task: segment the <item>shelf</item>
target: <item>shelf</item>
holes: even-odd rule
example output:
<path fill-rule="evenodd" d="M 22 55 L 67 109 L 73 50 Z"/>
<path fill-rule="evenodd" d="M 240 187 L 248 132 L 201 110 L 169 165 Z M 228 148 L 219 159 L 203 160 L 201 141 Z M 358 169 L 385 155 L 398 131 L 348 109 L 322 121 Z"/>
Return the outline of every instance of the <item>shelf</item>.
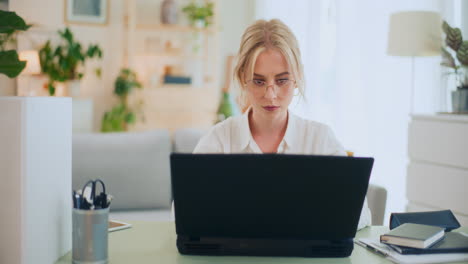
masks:
<path fill-rule="evenodd" d="M 214 93 L 212 92 L 217 90 L 213 87 L 199 87 L 193 86 L 189 84 L 163 84 L 163 85 L 156 87 L 152 88 L 148 87 L 137 91 L 140 93 L 146 93 L 148 94 L 157 93 L 167 92 L 184 93 L 188 92 L 193 93 Z"/>
<path fill-rule="evenodd" d="M 189 60 L 207 60 L 209 56 L 197 55 L 178 54 L 176 53 L 157 53 L 149 52 L 147 53 L 143 53 L 135 55 L 135 57 L 142 58 L 171 58 Z"/>
<path fill-rule="evenodd" d="M 199 28 L 191 26 L 181 25 L 173 24 L 175 25 L 167 24 L 137 24 L 136 26 L 136 30 L 155 31 L 180 32 L 200 32 L 210 34 L 212 34 L 216 32 L 211 28 Z"/>
<path fill-rule="evenodd" d="M 158 111 L 163 109 L 170 110 L 174 112 L 180 111 L 184 109 L 192 111 L 206 111 L 215 113 L 219 102 L 220 94 L 213 88 L 207 88 L 187 86 L 171 85 L 164 85 L 163 87 L 157 88 L 149 88 L 135 91 L 128 97 L 128 101 L 131 105 L 143 99 L 145 106 L 145 111 Z"/>

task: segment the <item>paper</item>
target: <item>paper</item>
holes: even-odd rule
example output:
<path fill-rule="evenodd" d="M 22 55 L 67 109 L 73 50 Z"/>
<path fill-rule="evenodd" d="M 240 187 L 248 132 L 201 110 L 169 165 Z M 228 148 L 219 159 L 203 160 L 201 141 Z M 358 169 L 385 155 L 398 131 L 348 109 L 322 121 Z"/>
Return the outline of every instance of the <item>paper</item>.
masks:
<path fill-rule="evenodd" d="M 368 245 L 381 252 L 382 255 L 386 255 L 386 258 L 396 263 L 408 264 L 431 263 L 444 263 L 451 262 L 468 261 L 468 253 L 459 253 L 437 254 L 432 254 L 410 255 L 402 255 L 392 249 L 388 246 L 382 243 L 377 239 L 362 238 L 358 240 L 358 245 L 365 247 L 364 245 Z"/>

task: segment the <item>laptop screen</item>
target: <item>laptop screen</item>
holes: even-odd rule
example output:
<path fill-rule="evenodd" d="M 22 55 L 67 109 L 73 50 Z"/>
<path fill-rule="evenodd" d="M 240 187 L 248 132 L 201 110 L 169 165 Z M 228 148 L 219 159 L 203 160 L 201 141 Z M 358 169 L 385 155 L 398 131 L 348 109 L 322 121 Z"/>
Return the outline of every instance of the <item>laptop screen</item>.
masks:
<path fill-rule="evenodd" d="M 373 158 L 360 158 L 328 156 L 266 154 L 171 154 L 171 171 L 175 210 L 177 234 L 195 237 L 269 238 L 318 239 L 342 239 L 354 237 L 367 189 L 373 162 Z"/>

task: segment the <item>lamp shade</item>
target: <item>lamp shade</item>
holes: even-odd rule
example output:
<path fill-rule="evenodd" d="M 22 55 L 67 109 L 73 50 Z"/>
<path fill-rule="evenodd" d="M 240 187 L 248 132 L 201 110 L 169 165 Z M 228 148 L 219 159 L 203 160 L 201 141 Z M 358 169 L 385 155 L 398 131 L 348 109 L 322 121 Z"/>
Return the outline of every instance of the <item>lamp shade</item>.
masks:
<path fill-rule="evenodd" d="M 435 56 L 440 54 L 442 38 L 442 28 L 441 30 L 442 21 L 439 13 L 428 11 L 407 11 L 392 14 L 390 18 L 390 25 L 388 39 L 387 55 L 396 56 Z"/>
<path fill-rule="evenodd" d="M 40 64 L 38 52 L 35 50 L 24 50 L 26 51 L 21 51 L 19 54 L 19 59 L 22 61 L 26 61 L 26 64 L 27 63 L 25 68 L 22 72 L 22 74 L 28 75 L 39 74 L 41 73 L 41 69 Z"/>

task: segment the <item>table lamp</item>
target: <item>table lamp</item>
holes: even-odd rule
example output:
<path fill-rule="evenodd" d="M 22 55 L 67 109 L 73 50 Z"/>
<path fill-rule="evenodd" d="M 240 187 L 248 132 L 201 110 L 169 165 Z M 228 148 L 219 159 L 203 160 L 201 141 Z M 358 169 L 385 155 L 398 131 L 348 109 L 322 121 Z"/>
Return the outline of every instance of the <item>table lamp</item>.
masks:
<path fill-rule="evenodd" d="M 388 39 L 387 54 L 393 56 L 411 57 L 411 85 L 410 108 L 410 112 L 413 113 L 414 83 L 414 57 L 435 56 L 441 54 L 442 28 L 441 29 L 442 21 L 439 13 L 430 11 L 405 11 L 401 12 L 393 13 L 390 18 L 390 23 Z"/>

